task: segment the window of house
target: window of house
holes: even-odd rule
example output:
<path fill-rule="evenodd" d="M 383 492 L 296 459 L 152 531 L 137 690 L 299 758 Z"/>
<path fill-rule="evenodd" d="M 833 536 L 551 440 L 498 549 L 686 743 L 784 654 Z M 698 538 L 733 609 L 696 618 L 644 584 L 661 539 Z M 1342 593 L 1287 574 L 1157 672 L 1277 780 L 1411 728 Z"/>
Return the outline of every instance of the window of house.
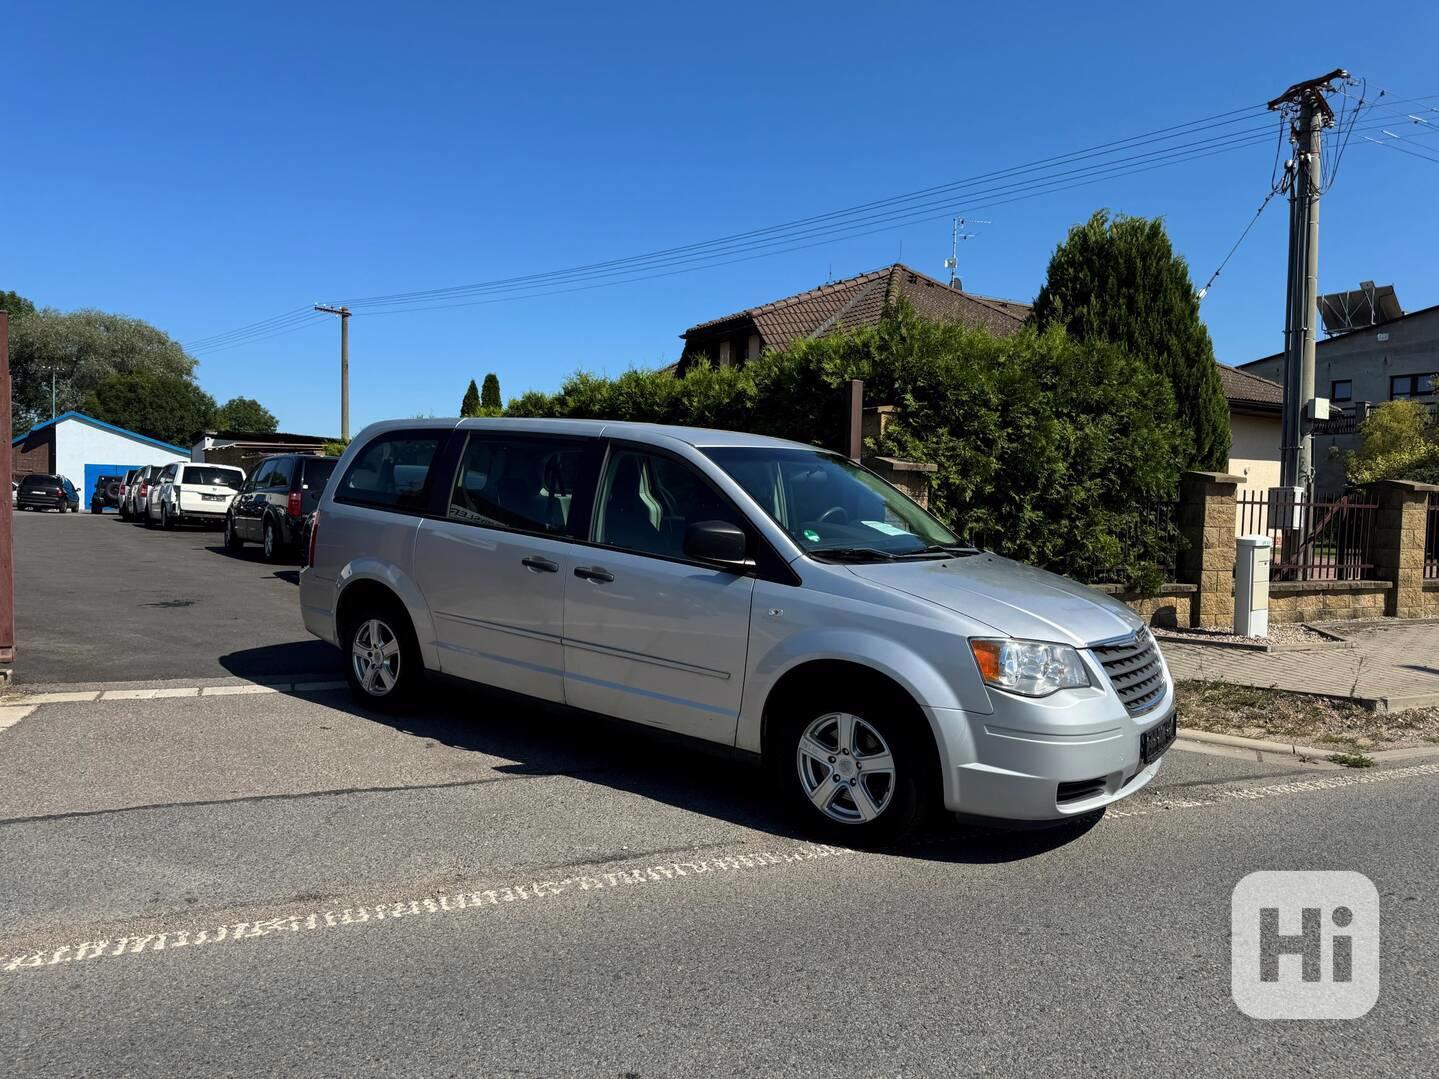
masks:
<path fill-rule="evenodd" d="M 1331 387 L 1330 400 L 1338 402 L 1346 402 L 1352 400 L 1352 380 L 1335 380 L 1331 382 Z"/>
<path fill-rule="evenodd" d="M 1413 397 L 1429 395 L 1435 393 L 1435 374 L 1409 374 L 1391 377 L 1391 399 L 1405 399 Z"/>

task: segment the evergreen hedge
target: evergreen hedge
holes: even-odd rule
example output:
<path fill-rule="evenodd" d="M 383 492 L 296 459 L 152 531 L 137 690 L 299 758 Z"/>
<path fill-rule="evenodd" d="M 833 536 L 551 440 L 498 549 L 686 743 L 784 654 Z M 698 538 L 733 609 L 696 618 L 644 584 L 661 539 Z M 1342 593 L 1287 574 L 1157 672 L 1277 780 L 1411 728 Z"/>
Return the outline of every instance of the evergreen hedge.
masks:
<path fill-rule="evenodd" d="M 1076 343 L 1056 327 L 999 339 L 983 331 L 927 321 L 902 308 L 876 328 L 797 343 L 784 351 L 767 353 L 741 368 L 699 367 L 678 378 L 670 371 L 628 371 L 614 379 L 578 371 L 553 396 L 533 391 L 508 403 L 507 415 L 610 419 L 745 430 L 838 449 L 846 426 L 844 386 L 852 378 L 864 379 L 866 404 L 896 404 L 900 413 L 880 443 L 867 445 L 867 452 L 935 463 L 930 509 L 961 533 L 1005 555 L 1091 581 L 1152 582 L 1156 564 L 1173 566 L 1173 535 L 1153 506 L 1173 499 L 1190 441 L 1176 418 L 1173 392 L 1166 378 L 1107 342 Z"/>

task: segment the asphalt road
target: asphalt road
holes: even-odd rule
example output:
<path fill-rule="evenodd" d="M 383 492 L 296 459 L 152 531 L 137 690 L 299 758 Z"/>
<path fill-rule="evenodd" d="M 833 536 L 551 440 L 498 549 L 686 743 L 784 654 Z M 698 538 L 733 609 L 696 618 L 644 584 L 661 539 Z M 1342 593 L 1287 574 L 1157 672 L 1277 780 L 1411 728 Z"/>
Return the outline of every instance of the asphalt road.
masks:
<path fill-rule="evenodd" d="M 262 680 L 305 674 L 333 677 L 340 668 L 336 651 L 306 634 L 297 604 L 298 568 L 294 564 L 269 566 L 253 544 L 234 555 L 224 550 L 220 532 L 189 528 L 168 532 L 125 522 L 113 515 L 34 513 L 14 514 L 17 658 L 13 668 L 20 683 L 63 683 L 234 676 Z"/>
<path fill-rule="evenodd" d="M 221 552 L 214 532 L 151 533 L 108 518 L 23 515 L 16 521 L 20 688 L 108 687 L 111 698 L 0 709 L 0 1058 L 5 1076 L 892 1075 L 1136 1073 L 1432 1075 L 1439 1028 L 1439 860 L 1434 853 L 1439 757 L 1360 772 L 1294 763 L 1258 763 L 1176 749 L 1151 788 L 1087 825 L 1047 833 L 999 833 L 945 822 L 904 847 L 879 853 L 817 847 L 775 810 L 753 765 L 673 738 L 444 687 L 404 720 L 357 711 L 343 690 L 265 691 L 255 683 L 337 677 L 337 655 L 305 637 L 295 610 L 294 569 Z M 1347 1021 L 1265 1023 L 1244 1017 L 1229 999 L 1230 900 L 1235 883 L 1256 869 L 1346 869 L 1368 874 L 1382 895 L 1382 995 L 1366 1018 Z"/>
<path fill-rule="evenodd" d="M 0 1056 L 13 1076 L 865 1075 L 1046 1074 L 1431 1074 L 1436 1045 L 1436 765 L 1357 774 L 1172 751 L 1157 785 L 1088 828 L 1037 834 L 996 833 L 947 825 L 896 851 L 869 853 L 814 848 L 773 810 L 751 766 L 659 736 L 515 705 L 480 693 L 449 691 L 407 721 L 356 712 L 342 691 L 44 704 L 0 734 L 7 781 L 0 791 Z M 1382 997 L 1368 1017 L 1348 1022 L 1266 1023 L 1243 1017 L 1229 1000 L 1230 889 L 1252 869 L 1347 868 L 1368 874 L 1383 895 Z"/>

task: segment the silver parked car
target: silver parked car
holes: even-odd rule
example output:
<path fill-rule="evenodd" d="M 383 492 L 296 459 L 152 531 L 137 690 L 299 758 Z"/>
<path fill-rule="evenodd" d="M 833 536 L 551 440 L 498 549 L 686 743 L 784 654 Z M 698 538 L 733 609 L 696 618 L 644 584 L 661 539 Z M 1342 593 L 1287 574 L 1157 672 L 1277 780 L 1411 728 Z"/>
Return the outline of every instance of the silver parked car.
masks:
<path fill-rule="evenodd" d="M 898 491 L 844 457 L 788 441 L 727 432 L 593 421 L 481 420 L 395 421 L 370 426 L 347 449 L 321 499 L 299 592 L 308 631 L 342 648 L 352 690 L 369 706 L 401 708 L 429 670 L 760 753 L 798 810 L 853 843 L 879 840 L 908 829 L 937 803 L 958 814 L 1051 822 L 1092 812 L 1147 785 L 1175 734 L 1173 684 L 1151 633 L 1128 608 L 1078 583 L 975 549 Z"/>

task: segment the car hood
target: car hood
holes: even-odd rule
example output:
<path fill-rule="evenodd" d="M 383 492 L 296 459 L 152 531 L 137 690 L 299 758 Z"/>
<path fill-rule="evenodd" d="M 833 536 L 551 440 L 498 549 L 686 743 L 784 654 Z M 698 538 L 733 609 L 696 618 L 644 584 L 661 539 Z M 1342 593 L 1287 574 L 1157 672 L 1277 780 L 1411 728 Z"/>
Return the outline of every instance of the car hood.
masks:
<path fill-rule="evenodd" d="M 1082 646 L 1126 636 L 1142 628 L 1145 622 L 1121 603 L 1076 581 L 992 554 L 981 554 L 951 559 L 853 565 L 847 568 L 863 579 L 924 599 L 983 623 L 1008 636 Z"/>

